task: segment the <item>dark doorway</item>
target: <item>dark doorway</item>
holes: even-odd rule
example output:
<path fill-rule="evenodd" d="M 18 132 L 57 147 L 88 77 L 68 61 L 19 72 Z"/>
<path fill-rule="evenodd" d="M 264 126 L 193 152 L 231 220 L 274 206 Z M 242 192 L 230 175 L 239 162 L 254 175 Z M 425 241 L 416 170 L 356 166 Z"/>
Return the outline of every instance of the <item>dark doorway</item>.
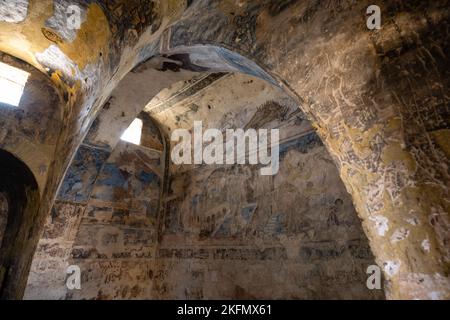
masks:
<path fill-rule="evenodd" d="M 19 299 L 23 293 L 22 281 L 16 281 L 18 277 L 22 277 L 18 273 L 19 267 L 24 257 L 27 253 L 23 252 L 27 242 L 30 228 L 32 228 L 35 217 L 39 209 L 39 193 L 38 186 L 33 174 L 27 166 L 20 160 L 10 153 L 0 149 L 0 241 L 1 245 L 0 250 L 0 299 Z"/>

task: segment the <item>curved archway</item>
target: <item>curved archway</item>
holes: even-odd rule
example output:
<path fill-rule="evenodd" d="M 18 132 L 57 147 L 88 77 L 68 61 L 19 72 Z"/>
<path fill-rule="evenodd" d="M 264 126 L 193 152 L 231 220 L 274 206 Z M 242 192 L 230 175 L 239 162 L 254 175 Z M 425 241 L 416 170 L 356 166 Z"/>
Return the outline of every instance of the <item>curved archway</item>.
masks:
<path fill-rule="evenodd" d="M 16 299 L 21 297 L 25 284 L 20 279 L 21 277 L 15 271 L 18 265 L 30 258 L 27 255 L 33 254 L 25 251 L 29 241 L 29 230 L 32 229 L 40 204 L 40 196 L 37 183 L 30 169 L 21 161 L 6 151 L 0 150 L 0 175 L 2 178 L 0 181 L 0 192 L 6 201 L 7 213 L 7 221 L 2 239 L 0 253 L 0 297 L 3 299 Z"/>
<path fill-rule="evenodd" d="M 54 223 L 49 226 L 46 233 L 51 237 L 56 236 L 54 230 L 64 222 L 79 232 L 71 234 L 63 243 L 70 242 L 73 246 L 60 251 L 69 253 L 61 259 L 64 265 L 73 263 L 82 266 L 89 276 L 84 292 L 62 293 L 64 298 L 98 298 L 102 299 L 115 298 L 158 297 L 162 298 L 173 297 L 175 292 L 161 292 L 163 281 L 153 280 L 149 274 L 153 273 L 170 274 L 168 278 L 173 276 L 164 266 L 171 258 L 170 254 L 185 256 L 177 268 L 183 269 L 183 263 L 190 261 L 189 251 L 195 249 L 170 247 L 170 241 L 161 244 L 161 237 L 174 237 L 173 230 L 191 232 L 205 241 L 209 238 L 217 243 L 221 243 L 228 255 L 233 251 L 226 251 L 226 246 L 236 246 L 235 252 L 247 252 L 257 258 L 253 261 L 227 261 L 224 254 L 223 266 L 225 273 L 233 274 L 232 264 L 237 263 L 246 268 L 261 268 L 265 262 L 261 262 L 266 254 L 273 264 L 278 254 L 282 262 L 292 264 L 294 260 L 302 266 L 294 272 L 299 280 L 303 271 L 308 270 L 308 257 L 313 258 L 321 271 L 324 266 L 324 258 L 334 261 L 335 265 L 345 266 L 350 264 L 342 262 L 337 264 L 336 259 L 355 259 L 359 261 L 349 265 L 359 266 L 353 270 L 338 270 L 349 279 L 348 285 L 354 285 L 353 290 L 348 291 L 356 296 L 366 298 L 371 297 L 364 286 L 364 265 L 374 263 L 350 200 L 340 182 L 334 167 L 323 148 L 317 148 L 321 140 L 313 134 L 297 104 L 279 89 L 257 78 L 222 73 L 218 74 L 202 73 L 196 72 L 191 78 L 171 86 L 171 90 L 165 90 L 150 104 L 145 103 L 145 112 L 157 121 L 167 139 L 171 130 L 178 128 L 190 128 L 190 119 L 206 120 L 204 116 L 212 116 L 208 125 L 221 127 L 234 126 L 232 118 L 242 118 L 241 125 L 258 128 L 273 117 L 295 122 L 298 115 L 300 132 L 295 132 L 294 136 L 283 136 L 285 153 L 291 153 L 288 161 L 305 162 L 307 172 L 312 164 L 312 159 L 324 166 L 324 170 L 317 170 L 312 179 L 326 195 L 322 200 L 317 196 L 301 196 L 302 191 L 307 193 L 306 186 L 299 184 L 293 180 L 308 182 L 307 174 L 299 169 L 296 174 L 285 171 L 282 178 L 277 179 L 277 184 L 284 184 L 287 189 L 279 190 L 270 195 L 271 199 L 280 202 L 280 212 L 270 212 L 268 203 L 261 201 L 261 193 L 258 200 L 252 199 L 251 191 L 241 193 L 249 197 L 235 206 L 242 205 L 243 217 L 247 215 L 251 216 L 257 211 L 259 223 L 252 232 L 257 232 L 258 236 L 241 239 L 241 245 L 232 242 L 232 238 L 249 232 L 250 226 L 243 226 L 235 233 L 220 229 L 221 219 L 227 218 L 221 212 L 205 217 L 198 212 L 190 211 L 188 197 L 184 198 L 177 191 L 165 194 L 163 204 L 170 214 L 159 218 L 163 227 L 169 231 L 165 234 L 158 230 L 158 251 L 153 247 L 154 243 L 148 243 L 152 238 L 154 228 L 143 228 L 141 233 L 138 223 L 133 232 L 128 229 L 130 221 L 138 218 L 137 212 L 131 212 L 131 204 L 126 210 L 120 198 L 129 192 L 124 190 L 124 176 L 133 176 L 133 158 L 120 141 L 116 143 L 127 124 L 123 122 L 122 118 L 134 119 L 134 112 L 140 112 L 144 105 L 139 106 L 133 101 L 145 101 L 145 97 L 150 90 L 142 92 L 149 81 L 144 81 L 139 90 L 135 89 L 130 93 L 125 90 L 118 91 L 93 126 L 85 141 L 65 183 L 54 210 Z M 242 171 L 233 169 L 217 170 L 218 182 L 210 184 L 215 188 L 206 188 L 208 177 L 202 177 L 207 171 L 192 176 L 193 182 L 185 187 L 193 190 L 200 188 L 204 191 L 199 194 L 189 194 L 210 211 L 215 202 L 219 205 L 218 194 L 222 188 L 229 198 L 236 196 L 237 188 L 231 193 L 229 184 L 223 181 L 227 174 L 230 181 L 242 183 L 241 179 L 249 179 L 248 186 L 258 194 L 256 185 L 270 189 L 268 180 L 259 181 L 255 178 L 250 167 Z M 309 246 L 298 247 L 304 251 L 300 257 L 287 259 L 284 245 L 291 243 L 293 247 L 297 246 L 289 239 L 281 246 L 276 238 L 286 234 L 298 238 L 307 224 L 311 230 L 322 228 L 321 215 L 334 214 L 344 221 L 340 228 L 339 244 L 328 238 L 326 243 L 319 247 L 314 242 L 315 236 L 311 235 Z M 333 282 L 333 276 L 339 277 L 337 269 L 329 272 L 328 278 L 319 271 L 309 270 L 310 276 L 315 278 L 313 287 L 304 293 L 300 290 L 306 284 L 298 280 L 301 284 L 292 288 L 291 297 L 315 298 L 336 296 L 345 297 L 337 293 L 337 282 Z M 183 116 L 181 111 L 170 112 L 175 104 L 205 91 L 212 85 L 220 86 L 223 82 L 224 92 L 211 93 L 209 97 L 192 103 L 198 106 Z M 45 286 L 47 294 L 52 291 L 51 279 L 47 278 L 45 274 L 34 268 L 28 298 L 36 297 Z M 221 294 L 228 297 L 244 297 L 245 281 L 233 283 L 231 280 L 223 292 L 207 293 L 211 297 L 220 297 Z M 268 233 L 266 241 L 276 247 L 267 248 L 260 253 L 254 248 L 256 240 L 267 232 L 263 230 L 257 230 L 265 225 L 265 219 L 281 225 L 272 230 L 272 226 L 267 226 Z M 288 197 L 294 197 L 296 201 L 311 202 L 314 209 L 308 209 L 305 204 L 305 212 L 310 218 L 301 217 L 295 209 L 302 206 L 293 202 L 288 206 Z M 239 105 L 230 106 L 227 122 L 219 125 L 221 113 L 227 111 L 226 105 L 227 99 L 238 100 L 242 93 L 244 96 Z M 164 178 L 169 188 L 174 189 L 179 185 L 181 175 L 176 177 L 165 174 Z M 167 71 L 154 70 L 147 73 L 152 76 L 169 72 L 172 80 L 176 72 L 171 70 L 172 66 L 166 64 L 158 67 Z M 41 244 L 56 245 L 60 238 L 47 238 Z M 320 287 L 320 276 L 330 282 L 329 290 Z M 210 254 L 211 261 L 217 264 L 211 253 L 204 247 L 206 242 L 197 244 L 206 254 Z M 60 269 L 48 269 L 48 275 L 63 274 L 64 266 Z M 329 185 L 336 185 L 335 189 L 324 187 L 319 179 L 325 179 Z M 278 297 L 287 297 L 289 293 L 278 288 Z M 254 289 L 246 289 L 255 296 L 263 297 L 263 290 L 256 294 Z M 114 199 L 111 191 L 113 184 L 116 191 L 122 193 Z M 324 204 L 320 215 L 312 212 L 318 208 L 319 203 Z M 181 63 L 171 59 L 164 61 L 181 67 Z M 202 258 L 196 254 L 192 263 L 200 263 Z M 105 156 L 101 158 L 90 156 L 105 151 Z M 188 282 L 188 277 L 179 279 L 180 286 Z M 97 172 L 90 163 L 95 159 L 94 163 L 99 161 Z M 194 291 L 185 296 L 189 298 L 199 297 Z M 136 248 L 132 242 L 145 244 L 143 248 Z M 121 153 L 127 157 L 127 162 L 119 161 Z M 93 177 L 88 179 L 75 179 L 76 175 Z M 216 197 L 207 203 L 204 199 L 207 195 Z M 353 235 L 352 239 L 343 236 L 348 225 L 348 236 Z M 125 86 L 131 89 L 136 82 L 131 81 Z M 121 257 L 130 257 L 130 261 L 122 263 Z M 234 212 L 236 208 L 230 203 L 227 208 Z M 218 101 L 222 101 L 221 108 L 214 109 Z M 136 282 L 134 278 L 145 279 L 145 283 Z M 189 222 L 196 215 L 201 221 Z M 345 201 L 344 209 L 339 207 L 340 201 Z M 245 218 L 237 217 L 237 220 L 229 219 L 235 223 Z M 205 104 L 207 100 L 211 100 L 212 107 Z M 237 91 L 234 96 L 230 93 L 230 89 Z M 247 247 L 241 247 L 247 238 Z M 230 87 L 230 83 L 236 84 L 236 88 Z M 108 137 L 109 140 L 103 140 L 98 137 Z M 284 163 L 288 166 L 288 171 L 292 169 L 290 164 Z M 41 252 L 40 259 L 45 256 L 45 252 Z M 142 67 L 138 72 L 146 73 Z M 164 111 L 168 111 L 168 116 L 164 117 Z M 128 275 L 122 279 L 119 274 Z M 130 75 L 130 79 L 136 79 L 134 75 Z M 131 106 L 123 104 L 131 101 Z M 293 181 L 288 181 L 287 176 L 291 177 Z M 63 283 L 62 279 L 58 279 L 58 283 Z M 299 189 L 293 190 L 295 184 Z M 141 73 L 141 81 L 145 79 Z M 129 101 L 131 95 L 135 99 Z M 40 265 L 37 258 L 36 266 Z M 256 200 L 260 205 L 254 205 Z M 289 221 L 294 222 L 289 227 Z M 148 240 L 143 239 L 147 234 Z M 120 129 L 114 130 L 118 125 Z M 281 280 L 286 279 L 280 275 Z M 308 154 L 303 158 L 302 154 Z M 296 257 L 297 253 L 291 255 Z"/>

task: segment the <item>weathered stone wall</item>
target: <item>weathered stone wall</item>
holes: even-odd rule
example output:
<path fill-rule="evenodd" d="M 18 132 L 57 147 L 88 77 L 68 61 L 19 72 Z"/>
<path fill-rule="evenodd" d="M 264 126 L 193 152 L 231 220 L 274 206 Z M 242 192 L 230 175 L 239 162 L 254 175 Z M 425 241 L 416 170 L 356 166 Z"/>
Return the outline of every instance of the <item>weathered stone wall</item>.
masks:
<path fill-rule="evenodd" d="M 157 230 L 163 179 L 163 165 L 160 153 L 137 146 L 121 142 L 117 147 L 103 168 L 98 178 L 81 223 L 71 254 L 70 264 L 79 265 L 83 272 L 83 285 L 82 290 L 73 292 L 67 298 L 77 299 L 81 298 L 92 299 L 129 299 L 143 297 L 149 297 L 149 279 L 152 260 L 157 243 Z"/>
<path fill-rule="evenodd" d="M 371 299 L 384 297 L 381 291 L 371 291 L 366 288 L 366 267 L 376 264 L 350 198 L 341 182 L 335 167 L 318 137 L 313 133 L 283 144 L 280 172 L 274 177 L 261 177 L 258 167 L 244 166 L 201 168 L 187 171 L 172 177 L 164 231 L 158 254 L 155 282 L 156 297 L 175 299 Z"/>
<path fill-rule="evenodd" d="M 157 237 L 157 220 L 159 211 L 163 177 L 163 165 L 160 152 L 121 141 L 98 171 L 85 171 L 85 166 L 94 163 L 87 158 L 79 159 L 83 166 L 77 168 L 83 182 L 76 183 L 91 186 L 89 195 L 86 191 L 61 194 L 52 211 L 52 215 L 47 221 L 44 236 L 40 241 L 33 263 L 25 298 L 29 299 L 112 298 L 133 298 L 149 288 L 142 286 L 142 279 L 134 274 L 133 268 L 144 269 L 151 261 Z M 78 265 L 83 273 L 82 292 L 69 292 L 66 287 L 66 270 L 69 265 Z M 123 277 L 113 275 L 118 272 L 128 275 Z"/>
<path fill-rule="evenodd" d="M 33 298 L 64 299 L 66 292 L 66 271 L 72 247 L 76 237 L 82 217 L 84 213 L 97 176 L 102 167 L 103 162 L 110 156 L 108 151 L 89 146 L 83 145 L 79 150 L 67 174 L 67 182 L 63 184 L 51 211 L 51 215 L 47 217 L 43 234 L 39 241 L 33 260 L 25 294 L 25 298 Z"/>

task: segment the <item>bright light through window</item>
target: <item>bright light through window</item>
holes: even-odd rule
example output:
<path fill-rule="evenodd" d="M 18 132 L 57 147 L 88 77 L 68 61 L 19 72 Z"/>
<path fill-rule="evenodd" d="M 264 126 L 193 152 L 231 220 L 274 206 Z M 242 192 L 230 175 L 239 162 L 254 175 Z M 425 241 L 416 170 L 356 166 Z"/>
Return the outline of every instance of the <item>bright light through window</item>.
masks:
<path fill-rule="evenodd" d="M 141 119 L 135 119 L 129 127 L 124 133 L 121 138 L 121 140 L 138 145 L 140 145 L 141 141 L 141 137 L 142 133 L 143 123 Z"/>
<path fill-rule="evenodd" d="M 30 74 L 22 70 L 6 64 L 0 62 L 0 103 L 7 104 L 16 107 L 19 105 L 26 83 Z"/>

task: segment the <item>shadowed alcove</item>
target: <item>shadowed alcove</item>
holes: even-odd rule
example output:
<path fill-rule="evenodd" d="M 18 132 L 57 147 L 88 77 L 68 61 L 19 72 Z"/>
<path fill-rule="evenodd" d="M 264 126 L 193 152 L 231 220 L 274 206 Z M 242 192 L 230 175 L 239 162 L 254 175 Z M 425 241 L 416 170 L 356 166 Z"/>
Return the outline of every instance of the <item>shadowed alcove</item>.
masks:
<path fill-rule="evenodd" d="M 27 166 L 20 160 L 10 153 L 0 149 L 0 219 L 0 224 L 3 228 L 3 234 L 0 234 L 1 243 L 0 256 L 0 297 L 5 298 L 14 298 L 17 284 L 11 281 L 12 275 L 17 271 L 12 268 L 13 264 L 22 258 L 23 248 L 29 240 L 27 230 L 33 225 L 35 217 L 39 209 L 40 201 L 38 186 L 33 174 Z"/>

